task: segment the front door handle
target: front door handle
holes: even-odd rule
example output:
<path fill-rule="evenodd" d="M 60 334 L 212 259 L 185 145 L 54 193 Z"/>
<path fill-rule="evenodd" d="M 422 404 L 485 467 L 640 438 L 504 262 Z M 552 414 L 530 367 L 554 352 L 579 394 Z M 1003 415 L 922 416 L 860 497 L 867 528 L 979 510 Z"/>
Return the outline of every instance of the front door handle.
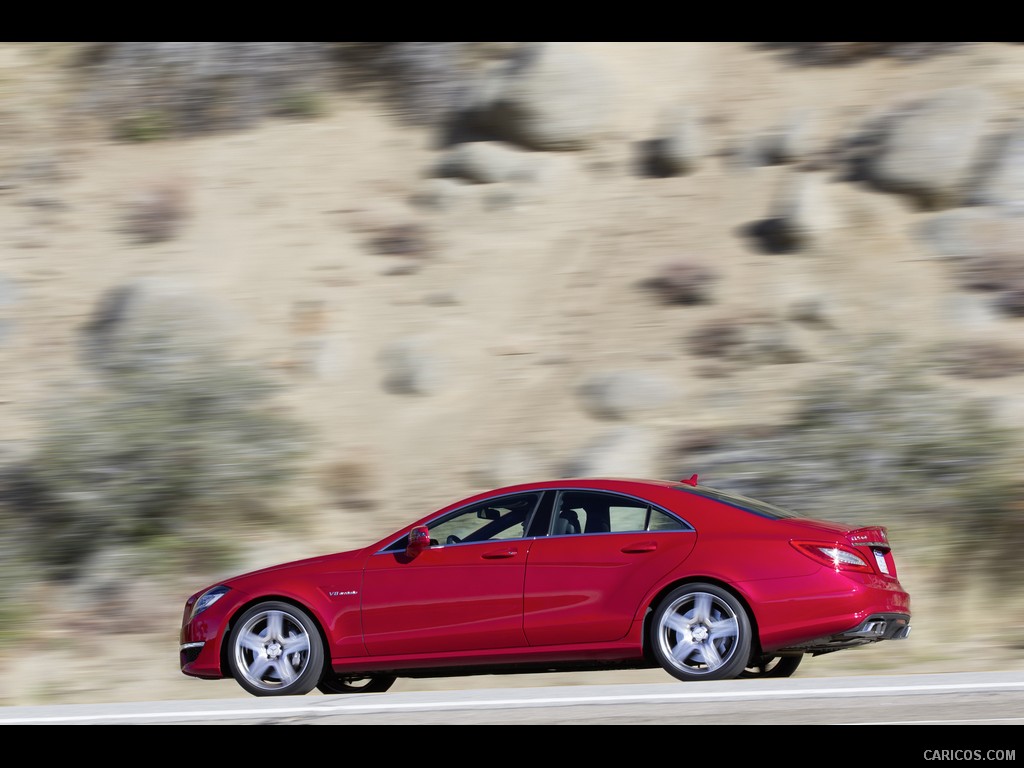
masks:
<path fill-rule="evenodd" d="M 515 557 L 518 553 L 518 549 L 513 548 L 502 550 L 495 550 L 482 554 L 482 558 L 487 559 L 501 559 Z"/>

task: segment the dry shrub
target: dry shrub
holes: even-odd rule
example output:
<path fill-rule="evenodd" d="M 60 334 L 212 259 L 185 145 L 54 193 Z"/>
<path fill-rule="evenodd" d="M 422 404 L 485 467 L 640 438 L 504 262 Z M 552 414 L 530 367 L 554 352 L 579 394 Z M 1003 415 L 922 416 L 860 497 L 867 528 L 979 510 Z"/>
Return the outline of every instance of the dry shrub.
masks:
<path fill-rule="evenodd" d="M 123 230 L 140 244 L 152 244 L 172 239 L 178 234 L 188 213 L 186 184 L 179 180 L 168 180 L 155 183 L 139 191 L 129 202 L 124 218 Z"/>
<path fill-rule="evenodd" d="M 690 334 L 687 340 L 690 352 L 697 356 L 718 358 L 727 361 L 752 365 L 769 364 L 783 364 L 799 362 L 804 359 L 803 353 L 790 341 L 788 328 L 782 321 L 768 316 L 746 316 L 722 317 L 707 322 Z"/>
<path fill-rule="evenodd" d="M 1024 317 L 1024 286 L 1018 285 L 1003 292 L 1000 296 L 996 303 L 997 309 L 1007 315 L 1014 317 Z"/>
<path fill-rule="evenodd" d="M 1015 254 L 995 253 L 962 258 L 956 261 L 954 269 L 957 281 L 965 290 L 996 291 L 1012 288 L 1024 280 L 1024 258 Z"/>
<path fill-rule="evenodd" d="M 936 352 L 936 361 L 941 371 L 953 376 L 978 379 L 1011 376 L 1024 372 L 1024 350 L 999 342 L 986 340 L 951 342 Z"/>
<path fill-rule="evenodd" d="M 645 282 L 644 286 L 655 294 L 666 304 L 678 304 L 687 305 L 707 303 L 712 300 L 712 289 L 719 276 L 712 268 L 695 260 L 682 258 L 669 261 L 663 264 L 654 276 Z"/>
<path fill-rule="evenodd" d="M 329 503 L 340 508 L 358 510 L 372 508 L 376 503 L 373 497 L 373 473 L 371 467 L 364 462 L 352 459 L 343 459 L 334 462 L 324 468 L 321 477 L 320 486 L 327 496 Z"/>
<path fill-rule="evenodd" d="M 881 342 L 835 367 L 824 377 L 792 394 L 796 405 L 792 418 L 771 431 L 724 433 L 713 439 L 705 435 L 691 443 L 679 442 L 680 453 L 668 473 L 679 478 L 696 471 L 709 483 L 818 517 L 842 522 L 899 525 L 925 524 L 932 542 L 950 541 L 957 574 L 973 572 L 999 578 L 1024 576 L 1024 560 L 1006 557 L 1006 540 L 1021 538 L 1020 437 L 1000 423 L 988 402 L 966 397 L 927 378 L 911 351 Z"/>
<path fill-rule="evenodd" d="M 787 52 L 792 61 L 799 64 L 824 66 L 848 65 L 874 58 L 893 58 L 909 62 L 955 52 L 975 43 L 961 42 L 883 42 L 878 41 L 860 42 L 819 42 L 782 42 L 760 43 L 765 47 L 782 49 Z"/>
<path fill-rule="evenodd" d="M 371 249 L 376 253 L 383 255 L 422 258 L 429 256 L 435 250 L 427 227 L 418 223 L 405 223 L 388 226 L 377 232 L 370 242 Z"/>

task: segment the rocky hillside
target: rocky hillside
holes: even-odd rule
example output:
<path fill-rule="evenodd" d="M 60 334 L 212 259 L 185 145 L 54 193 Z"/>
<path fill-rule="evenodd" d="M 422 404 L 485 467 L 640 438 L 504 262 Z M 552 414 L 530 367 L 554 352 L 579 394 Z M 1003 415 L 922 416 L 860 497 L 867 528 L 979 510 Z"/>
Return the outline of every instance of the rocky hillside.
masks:
<path fill-rule="evenodd" d="M 212 102 L 201 87 L 164 111 L 142 81 L 103 88 L 114 61 L 144 62 L 145 51 L 93 51 L 100 63 L 60 44 L 0 43 L 0 360 L 6 384 L 0 406 L 5 595 L 24 626 L 0 652 L 18 655 L 17 671 L 0 704 L 235 694 L 235 689 L 183 679 L 177 671 L 177 626 L 184 597 L 218 573 L 356 546 L 468 493 L 541 475 L 689 476 L 839 518 L 862 514 L 891 527 L 920 616 L 907 648 L 809 664 L 818 670 L 990 668 L 1024 664 L 1017 640 L 1024 613 L 1004 602 L 1001 624 L 984 621 L 967 643 L 945 646 L 949 553 L 990 566 L 1021 540 L 1018 436 L 1024 424 L 1024 128 L 1024 47 L 1008 43 L 949 44 L 938 49 L 786 48 L 787 44 L 579 42 L 537 45 L 497 44 L 477 54 L 456 95 L 435 96 L 428 119 L 409 119 L 386 89 L 318 86 L 315 91 L 285 90 L 291 101 Z M 194 557 L 224 527 L 244 548 L 241 562 Z M 989 615 L 986 594 L 960 582 L 966 614 Z M 428 59 L 411 58 L 397 77 L 429 74 Z M 57 581 L 25 575 L 47 554 Z M 311 51 L 318 79 L 332 60 Z M 27 539 L 45 543 L 44 554 L 21 552 Z"/>

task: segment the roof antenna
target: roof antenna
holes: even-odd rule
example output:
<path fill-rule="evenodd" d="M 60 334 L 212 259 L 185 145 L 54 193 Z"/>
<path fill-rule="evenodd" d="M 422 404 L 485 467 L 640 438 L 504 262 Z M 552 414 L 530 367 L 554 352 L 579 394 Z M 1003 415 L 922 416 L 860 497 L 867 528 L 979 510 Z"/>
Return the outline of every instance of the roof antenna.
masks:
<path fill-rule="evenodd" d="M 681 482 L 691 486 L 696 486 L 698 483 L 698 474 L 694 473 L 689 479 L 681 480 Z"/>

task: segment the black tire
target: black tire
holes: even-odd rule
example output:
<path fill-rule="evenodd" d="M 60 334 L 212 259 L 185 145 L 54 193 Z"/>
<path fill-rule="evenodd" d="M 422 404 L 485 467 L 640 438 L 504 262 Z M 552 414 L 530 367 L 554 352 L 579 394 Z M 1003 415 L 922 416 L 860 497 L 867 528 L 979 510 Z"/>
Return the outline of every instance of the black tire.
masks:
<path fill-rule="evenodd" d="M 339 675 L 334 673 L 327 673 L 321 680 L 316 687 L 321 692 L 325 694 L 376 693 L 385 692 L 391 688 L 398 677 L 387 675 L 372 675 L 363 677 Z"/>
<path fill-rule="evenodd" d="M 759 678 L 780 678 L 792 676 L 803 659 L 803 654 L 799 655 L 779 656 L 763 656 L 754 664 L 747 666 L 739 676 L 744 679 Z"/>
<path fill-rule="evenodd" d="M 233 677 L 244 690 L 256 696 L 304 695 L 313 690 L 321 679 L 324 669 L 324 647 L 317 625 L 307 612 L 291 604 L 277 601 L 269 601 L 252 606 L 236 621 L 229 636 L 228 663 Z"/>
<path fill-rule="evenodd" d="M 749 618 L 741 602 L 729 592 L 713 584 L 695 583 L 681 586 L 669 593 L 656 608 L 650 628 L 650 644 L 655 659 L 662 668 L 676 678 L 685 681 L 734 679 L 741 674 L 749 660 L 752 644 L 752 630 Z"/>

